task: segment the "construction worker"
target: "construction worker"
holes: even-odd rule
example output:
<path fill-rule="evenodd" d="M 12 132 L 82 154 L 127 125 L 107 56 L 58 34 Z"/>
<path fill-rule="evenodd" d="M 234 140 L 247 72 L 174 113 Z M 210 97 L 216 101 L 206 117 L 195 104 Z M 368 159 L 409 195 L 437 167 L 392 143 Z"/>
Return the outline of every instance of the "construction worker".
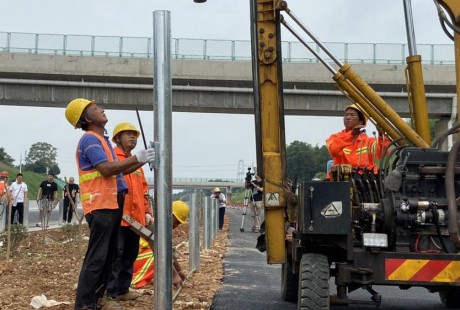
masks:
<path fill-rule="evenodd" d="M 52 209 L 54 209 L 58 202 L 58 189 L 57 185 L 54 181 L 54 173 L 49 172 L 46 180 L 42 181 L 39 187 L 37 195 L 37 202 L 39 207 L 41 223 L 37 223 L 36 226 L 45 228 L 45 225 L 47 228 L 50 217 Z"/>
<path fill-rule="evenodd" d="M 154 278 L 154 257 L 153 250 L 147 241 L 141 238 L 139 244 L 139 253 L 134 264 L 134 271 L 131 286 L 135 288 L 140 288 L 146 285 L 151 284 Z M 184 201 L 173 201 L 172 207 L 173 219 L 173 230 L 180 225 L 186 223 L 189 215 L 189 207 Z M 185 281 L 186 277 L 175 254 L 173 254 L 173 283 L 174 287 L 177 287 Z"/>
<path fill-rule="evenodd" d="M 345 129 L 340 132 L 331 135 L 326 141 L 326 145 L 333 160 L 333 165 L 348 164 L 352 165 L 352 168 L 361 171 L 365 170 L 377 173 L 378 168 L 375 161 L 380 158 L 382 150 L 384 146 L 383 135 L 379 134 L 378 140 L 374 137 L 369 137 L 365 132 L 365 127 L 367 122 L 367 118 L 355 104 L 346 107 L 344 111 L 344 116 L 343 120 Z"/>
<path fill-rule="evenodd" d="M 108 282 L 107 293 L 108 297 L 114 300 L 121 301 L 132 300 L 141 296 L 129 290 L 133 274 L 133 265 L 138 255 L 140 236 L 130 229 L 130 225 L 126 221 L 122 220 L 118 238 L 118 251 L 111 275 Z M 128 187 L 128 192 L 125 197 L 123 213 L 129 216 L 145 227 L 153 222 L 152 211 L 147 198 L 148 192 L 148 188 L 141 162 L 124 173 L 124 178 Z M 133 156 L 131 152 L 136 147 L 138 138 L 140 133 L 132 123 L 124 122 L 115 126 L 113 132 L 112 141 L 117 144 L 114 149 L 118 159 L 121 161 Z M 131 172 L 136 167 L 138 168 Z"/>
<path fill-rule="evenodd" d="M 4 171 L 0 172 L 0 220 L 2 217 L 1 215 L 5 214 L 6 215 L 5 220 L 5 224 L 8 224 L 8 208 L 9 200 L 7 188 L 8 186 L 7 182 L 8 180 L 8 173 L 7 171 Z"/>
<path fill-rule="evenodd" d="M 138 168 L 139 164 L 154 161 L 155 157 L 155 149 L 139 150 L 136 154 L 121 161 L 117 160 L 115 153 L 107 136 L 104 135 L 108 119 L 103 108 L 99 107 L 94 100 L 78 98 L 70 102 L 65 111 L 66 118 L 74 128 L 80 128 L 85 132 L 77 146 L 76 155 L 80 188 L 80 196 L 84 215 L 90 229 L 88 247 L 79 277 L 74 309 L 125 309 L 121 305 L 104 297 L 108 279 L 112 271 L 112 264 L 117 254 L 118 242 L 118 235 L 125 196 L 128 189 L 122 173 L 130 169 L 134 170 Z"/>
<path fill-rule="evenodd" d="M 225 194 L 222 193 L 219 187 L 216 187 L 210 197 L 218 200 L 219 208 L 219 229 L 221 230 L 223 229 L 225 212 L 226 208 L 226 198 Z"/>

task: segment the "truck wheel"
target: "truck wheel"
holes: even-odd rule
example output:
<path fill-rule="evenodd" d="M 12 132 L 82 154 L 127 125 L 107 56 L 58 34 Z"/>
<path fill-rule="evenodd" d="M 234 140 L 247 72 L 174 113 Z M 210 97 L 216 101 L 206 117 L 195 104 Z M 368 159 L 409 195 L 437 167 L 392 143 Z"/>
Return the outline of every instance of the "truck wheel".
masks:
<path fill-rule="evenodd" d="M 298 295 L 298 304 L 297 309 L 302 310 L 309 310 L 307 309 L 315 310 L 322 309 L 327 310 L 330 308 L 329 293 L 329 278 L 330 280 L 329 264 L 326 256 L 320 254 L 311 253 L 303 255 L 300 264 Z"/>
<path fill-rule="evenodd" d="M 448 288 L 444 290 L 439 292 L 440 299 L 442 303 L 446 308 L 453 309 L 459 309 L 460 307 L 460 289 L 456 288 Z"/>
<path fill-rule="evenodd" d="M 281 296 L 284 301 L 295 302 L 297 301 L 298 293 L 298 274 L 295 274 L 292 272 L 291 263 L 287 262 L 288 263 L 282 264 L 281 277 Z"/>

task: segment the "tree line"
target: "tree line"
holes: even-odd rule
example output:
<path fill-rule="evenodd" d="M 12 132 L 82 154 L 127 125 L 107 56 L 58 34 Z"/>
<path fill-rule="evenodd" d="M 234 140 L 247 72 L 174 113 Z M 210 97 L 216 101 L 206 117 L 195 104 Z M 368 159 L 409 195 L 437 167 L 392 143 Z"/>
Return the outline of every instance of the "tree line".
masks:
<path fill-rule="evenodd" d="M 49 143 L 43 142 L 37 142 L 32 144 L 25 156 L 24 164 L 22 170 L 35 172 L 38 173 L 52 173 L 58 176 L 61 172 L 58 164 L 56 160 L 57 156 L 57 149 Z M 12 166 L 15 159 L 8 154 L 3 147 L 0 147 L 0 162 L 3 162 Z"/>

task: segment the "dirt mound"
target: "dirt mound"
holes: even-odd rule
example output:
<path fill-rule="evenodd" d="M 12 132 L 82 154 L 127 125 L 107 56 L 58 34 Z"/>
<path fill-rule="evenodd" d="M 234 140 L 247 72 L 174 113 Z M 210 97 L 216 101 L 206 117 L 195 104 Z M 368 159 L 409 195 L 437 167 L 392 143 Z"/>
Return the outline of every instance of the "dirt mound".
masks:
<path fill-rule="evenodd" d="M 0 261 L 0 310 L 28 310 L 32 308 L 29 304 L 34 296 L 44 295 L 48 298 L 61 302 L 70 302 L 70 305 L 60 305 L 50 308 L 56 310 L 73 309 L 75 297 L 75 290 L 81 263 L 86 249 L 87 241 L 82 241 L 80 250 L 79 243 L 75 240 L 69 240 L 73 235 L 63 228 L 29 233 L 27 238 L 22 241 L 8 263 L 6 261 L 4 247 L 1 248 Z M 200 266 L 199 270 L 192 274 L 180 290 L 175 300 L 174 309 L 209 309 L 223 277 L 223 263 L 222 258 L 226 250 L 227 242 L 227 231 L 228 223 L 218 234 L 210 251 L 201 253 Z M 173 245 L 181 244 L 177 252 L 179 261 L 185 272 L 189 274 L 188 261 L 188 224 L 179 226 L 173 233 Z M 154 286 L 150 285 L 138 291 L 143 295 L 135 301 L 122 302 L 127 309 L 136 310 L 152 309 L 154 304 L 153 299 Z M 88 230 L 85 225 L 84 234 L 88 237 Z M 177 294 L 178 289 L 174 289 L 173 296 Z"/>

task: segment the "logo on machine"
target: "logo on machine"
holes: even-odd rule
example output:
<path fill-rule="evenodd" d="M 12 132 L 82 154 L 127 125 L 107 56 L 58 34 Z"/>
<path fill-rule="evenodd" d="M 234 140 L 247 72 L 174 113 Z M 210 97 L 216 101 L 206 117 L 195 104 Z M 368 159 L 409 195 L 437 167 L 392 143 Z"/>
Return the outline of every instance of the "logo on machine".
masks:
<path fill-rule="evenodd" d="M 335 218 L 339 217 L 342 213 L 342 202 L 340 201 L 334 201 L 329 204 L 324 208 L 321 211 L 321 215 L 325 217 L 326 219 L 331 218 Z"/>

